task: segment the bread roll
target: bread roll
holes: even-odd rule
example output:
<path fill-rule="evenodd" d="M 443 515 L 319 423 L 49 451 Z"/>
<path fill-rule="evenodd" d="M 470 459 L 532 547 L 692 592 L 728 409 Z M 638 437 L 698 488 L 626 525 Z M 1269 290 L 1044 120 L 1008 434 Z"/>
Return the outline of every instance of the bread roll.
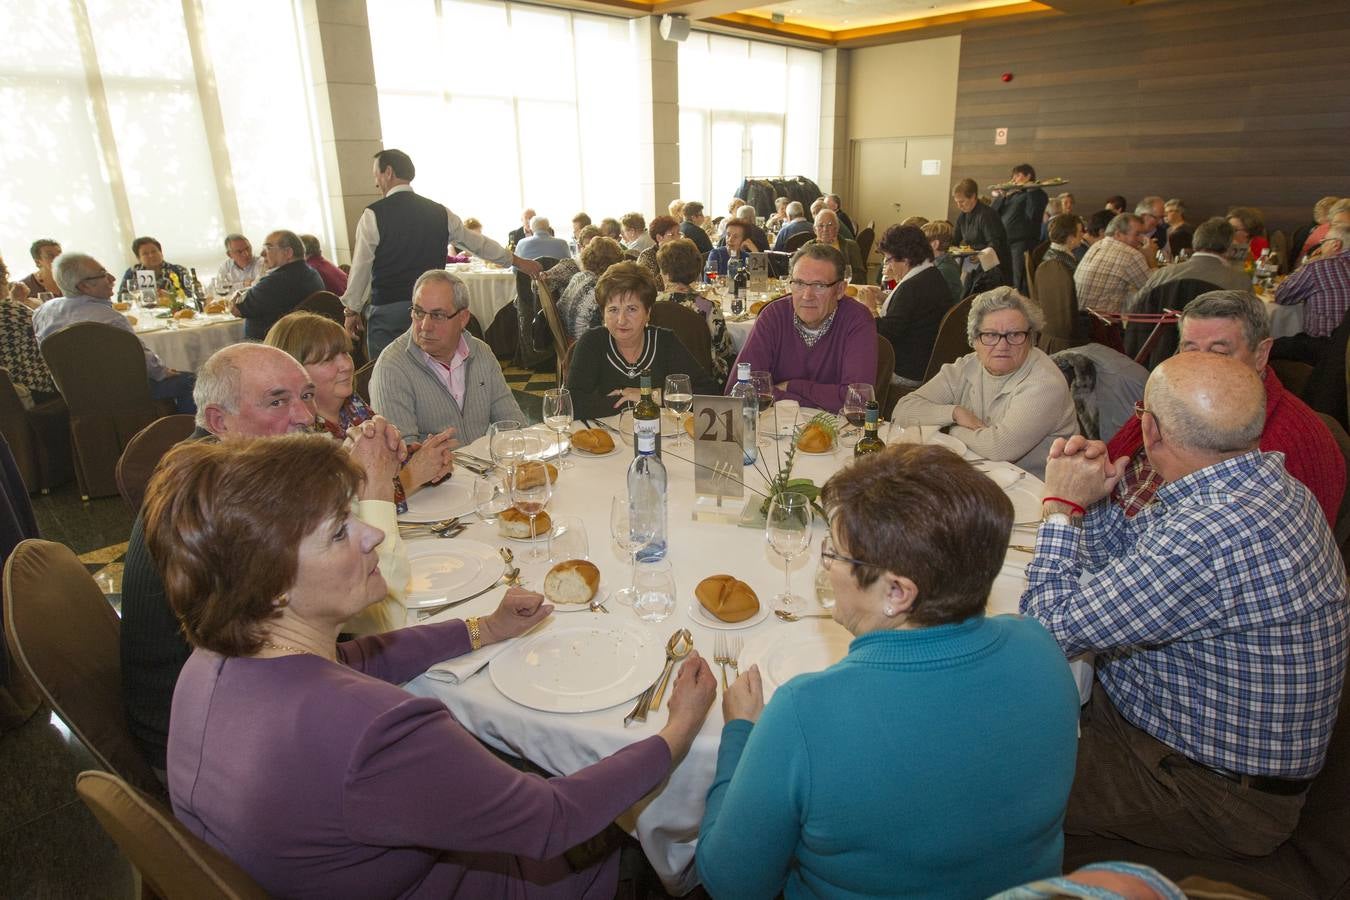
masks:
<path fill-rule="evenodd" d="M 722 621 L 733 623 L 744 621 L 758 613 L 760 608 L 758 599 L 753 590 L 746 584 L 730 575 L 713 575 L 700 582 L 695 590 L 696 596 L 702 606 L 712 615 Z"/>
<path fill-rule="evenodd" d="M 546 599 L 553 603 L 563 605 L 577 605 L 589 603 L 598 590 L 600 582 L 600 572 L 594 564 L 585 560 L 569 560 L 557 564 L 546 574 L 543 591 Z"/>
<path fill-rule="evenodd" d="M 511 507 L 501 513 L 498 520 L 499 532 L 506 537 L 525 540 L 529 540 L 531 536 L 529 516 Z M 547 512 L 541 511 L 535 518 L 535 537 L 546 535 L 551 528 L 551 520 Z"/>
<path fill-rule="evenodd" d="M 808 424 L 802 431 L 798 439 L 798 448 L 804 452 L 813 453 L 822 453 L 827 452 L 832 448 L 833 444 L 831 436 L 827 430 L 815 424 Z"/>
<path fill-rule="evenodd" d="M 196 311 L 190 308 L 183 308 L 173 313 L 173 318 L 181 320 L 191 319 L 195 317 Z"/>
<path fill-rule="evenodd" d="M 113 303 L 113 308 L 119 311 L 128 311 L 131 307 L 131 303 L 118 301 Z"/>
<path fill-rule="evenodd" d="M 748 311 L 752 315 L 758 315 L 767 304 L 768 301 L 756 301 L 751 304 Z"/>
<path fill-rule="evenodd" d="M 613 451 L 615 447 L 613 439 L 609 433 L 602 429 L 583 429 L 576 432 L 572 435 L 573 447 L 584 452 L 595 454 L 603 454 Z"/>
<path fill-rule="evenodd" d="M 542 474 L 543 470 L 537 465 L 531 465 L 522 472 L 524 476 L 518 487 L 531 487 L 541 485 Z M 552 463 L 545 463 L 547 470 L 550 483 L 556 484 L 558 476 L 558 470 Z"/>

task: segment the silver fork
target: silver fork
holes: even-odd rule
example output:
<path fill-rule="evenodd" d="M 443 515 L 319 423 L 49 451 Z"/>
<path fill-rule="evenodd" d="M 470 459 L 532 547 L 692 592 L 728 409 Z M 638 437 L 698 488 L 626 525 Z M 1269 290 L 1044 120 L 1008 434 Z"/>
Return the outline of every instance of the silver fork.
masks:
<path fill-rule="evenodd" d="M 728 689 L 728 685 L 726 671 L 726 665 L 731 662 L 728 652 L 727 641 L 724 635 L 719 635 L 715 638 L 714 655 L 714 662 L 720 666 L 721 672 L 722 687 L 724 692 Z"/>
<path fill-rule="evenodd" d="M 729 639 L 731 645 L 728 647 L 729 663 L 738 679 L 739 675 L 738 658 L 743 649 L 744 641 L 743 637 L 734 637 Z"/>

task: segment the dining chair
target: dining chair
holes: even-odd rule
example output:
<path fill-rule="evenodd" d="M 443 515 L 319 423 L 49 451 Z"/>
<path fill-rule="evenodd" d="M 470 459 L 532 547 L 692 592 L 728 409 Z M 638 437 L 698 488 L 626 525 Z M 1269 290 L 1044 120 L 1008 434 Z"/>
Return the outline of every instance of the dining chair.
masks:
<path fill-rule="evenodd" d="M 1178 329 L 1170 326 L 1160 330 L 1153 321 L 1142 318 L 1125 324 L 1122 336 L 1124 351 L 1150 370 L 1175 353 L 1179 343 Z M 1163 283 L 1148 292 L 1140 303 L 1128 310 L 1129 314 L 1160 314 L 1167 310 L 1181 311 L 1193 300 L 1201 295 L 1218 289 L 1216 285 L 1199 279 L 1186 278 Z M 1145 345 L 1152 338 L 1156 338 L 1149 352 L 1145 353 Z"/>
<path fill-rule="evenodd" d="M 68 546 L 31 538 L 18 544 L 5 564 L 3 576 L 4 629 L 10 653 L 41 694 L 102 767 L 114 772 L 139 788 L 161 798 L 165 790 L 132 739 L 128 729 L 121 686 L 119 618 L 87 570 Z"/>
<path fill-rule="evenodd" d="M 160 460 L 173 446 L 189 437 L 195 430 L 195 417 L 187 414 L 177 414 L 161 418 L 148 425 L 134 436 L 123 451 L 117 463 L 115 474 L 119 492 L 134 514 L 140 512 L 147 485 Z"/>
<path fill-rule="evenodd" d="M 547 286 L 541 280 L 534 280 L 532 284 L 532 289 L 538 299 L 539 305 L 545 316 L 553 342 L 556 361 L 556 372 L 557 382 L 560 386 L 566 383 L 567 367 L 571 343 L 566 334 L 555 302 Z"/>
<path fill-rule="evenodd" d="M 925 383 L 933 378 L 944 364 L 953 362 L 971 351 L 967 335 L 967 319 L 972 303 L 972 297 L 967 297 L 950 308 L 941 321 L 923 380 Z"/>
<path fill-rule="evenodd" d="M 874 391 L 881 416 L 889 416 L 893 404 L 896 399 L 891 396 L 891 380 L 895 370 L 895 355 L 894 348 L 889 339 L 881 334 L 877 334 L 877 368 L 874 383 Z"/>
<path fill-rule="evenodd" d="M 72 466 L 69 415 L 65 402 L 59 397 L 25 408 L 7 370 L 0 367 L 0 431 L 9 445 L 28 492 L 47 494 L 51 488 L 67 482 L 73 474 Z"/>
<path fill-rule="evenodd" d="M 368 404 L 370 403 L 370 391 L 369 387 L 375 364 L 372 360 L 356 370 L 353 376 L 353 389 L 355 394 Z"/>
<path fill-rule="evenodd" d="M 791 254 L 816 238 L 813 231 L 802 231 L 790 236 L 785 243 L 784 248 L 784 252 Z"/>
<path fill-rule="evenodd" d="M 1034 273 L 1038 276 L 1037 270 L 1050 248 L 1051 243 L 1048 239 L 1038 244 L 1029 251 L 1030 257 L 1030 261 L 1027 270 L 1029 278 Z"/>
<path fill-rule="evenodd" d="M 867 266 L 870 256 L 870 252 L 875 241 L 875 226 L 874 222 L 869 222 L 856 236 L 855 240 L 859 247 L 865 268 Z M 856 277 L 860 280 L 864 278 L 866 273 L 856 273 Z"/>
<path fill-rule="evenodd" d="M 269 896 L 251 876 L 221 852 L 194 835 L 161 803 L 114 775 L 99 771 L 83 771 L 76 778 L 76 793 L 136 868 L 150 896 L 171 900 L 263 900 Z"/>
<path fill-rule="evenodd" d="M 1072 271 L 1064 264 L 1053 260 L 1041 262 L 1035 271 L 1034 280 L 1036 285 L 1037 301 L 1044 313 L 1045 323 L 1042 335 L 1070 347 L 1074 340 L 1077 315 L 1077 303 Z"/>
<path fill-rule="evenodd" d="M 82 500 L 118 494 L 115 476 L 116 463 L 127 443 L 145 426 L 161 416 L 174 413 L 174 402 L 151 400 L 143 345 L 135 334 L 103 323 L 81 322 L 60 329 L 42 341 L 40 348 L 69 412 L 76 474 Z"/>
<path fill-rule="evenodd" d="M 1277 255 L 1278 269 L 1279 274 L 1287 274 L 1290 270 L 1290 241 L 1287 233 L 1282 230 L 1275 230 L 1270 235 L 1270 244 L 1272 251 Z"/>
<path fill-rule="evenodd" d="M 517 270 L 515 274 L 516 292 L 513 304 L 516 312 L 517 328 L 516 344 L 513 359 L 514 364 L 523 368 L 533 368 L 545 365 L 555 352 L 551 334 L 547 342 L 538 340 L 535 329 L 535 321 L 540 312 L 540 302 L 534 286 L 535 282 L 527 273 Z M 557 265 L 558 260 L 548 257 L 536 259 L 545 273 Z"/>
<path fill-rule="evenodd" d="M 706 373 L 712 373 L 712 353 L 711 334 L 707 323 L 703 316 L 693 309 L 676 302 L 667 300 L 656 302 L 652 307 L 650 321 L 652 325 L 670 329 L 693 358 L 702 365 Z"/>
<path fill-rule="evenodd" d="M 39 529 L 29 494 L 4 438 L 0 436 L 0 560 L 7 559 L 15 547 L 24 540 L 39 537 Z M 41 704 L 42 697 L 37 687 L 14 659 L 7 646 L 2 624 L 0 624 L 0 735 L 20 727 L 32 717 Z M 0 623 L 3 619 L 4 597 L 0 594 Z"/>

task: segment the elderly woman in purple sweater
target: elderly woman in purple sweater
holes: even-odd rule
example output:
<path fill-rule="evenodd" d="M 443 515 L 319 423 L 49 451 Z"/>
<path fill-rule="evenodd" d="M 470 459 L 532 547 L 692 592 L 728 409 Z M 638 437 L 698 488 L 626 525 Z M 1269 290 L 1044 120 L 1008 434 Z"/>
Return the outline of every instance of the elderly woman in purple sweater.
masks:
<path fill-rule="evenodd" d="M 386 593 L 375 551 L 384 535 L 353 516 L 351 503 L 363 473 L 337 443 L 323 436 L 296 435 L 240 444 L 182 444 L 168 455 L 149 487 L 145 515 L 148 544 L 163 571 L 166 593 L 195 651 L 182 671 L 173 697 L 167 775 L 174 812 L 191 830 L 241 864 L 271 895 L 290 897 L 613 897 L 617 879 L 617 854 L 575 872 L 561 854 L 598 833 L 663 780 L 692 743 L 716 692 L 707 663 L 692 654 L 676 680 L 666 728 L 573 775 L 548 780 L 517 771 L 488 752 L 436 700 L 413 697 L 398 686 L 437 661 L 522 634 L 552 612 L 539 594 L 512 589 L 492 615 L 413 628 L 337 644 L 340 624 Z"/>
<path fill-rule="evenodd" d="M 790 303 L 781 298 L 765 306 L 736 361 L 750 363 L 752 370 L 771 372 L 776 400 L 795 399 L 802 405 L 837 412 L 844 403 L 849 383 L 873 383 L 877 373 L 877 329 L 874 318 L 865 305 L 845 296 L 844 258 L 838 249 L 826 244 L 808 243 L 795 253 L 790 263 L 792 293 Z M 726 387 L 728 392 L 735 383 L 736 369 L 733 365 Z"/>

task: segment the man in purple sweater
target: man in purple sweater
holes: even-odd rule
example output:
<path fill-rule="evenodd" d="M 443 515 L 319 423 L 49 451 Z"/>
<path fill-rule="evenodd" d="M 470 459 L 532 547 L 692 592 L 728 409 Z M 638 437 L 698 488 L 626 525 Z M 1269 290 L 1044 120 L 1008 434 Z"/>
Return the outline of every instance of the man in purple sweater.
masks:
<path fill-rule="evenodd" d="M 807 406 L 833 412 L 842 408 L 849 383 L 873 383 L 876 376 L 878 346 L 875 321 L 866 307 L 845 295 L 844 258 L 840 251 L 826 244 L 809 243 L 796 252 L 791 261 L 791 302 L 776 301 L 764 307 L 736 362 L 749 362 L 753 371 L 771 371 L 777 400 L 790 399 Z M 736 367 L 732 367 L 727 390 L 734 384 Z"/>

